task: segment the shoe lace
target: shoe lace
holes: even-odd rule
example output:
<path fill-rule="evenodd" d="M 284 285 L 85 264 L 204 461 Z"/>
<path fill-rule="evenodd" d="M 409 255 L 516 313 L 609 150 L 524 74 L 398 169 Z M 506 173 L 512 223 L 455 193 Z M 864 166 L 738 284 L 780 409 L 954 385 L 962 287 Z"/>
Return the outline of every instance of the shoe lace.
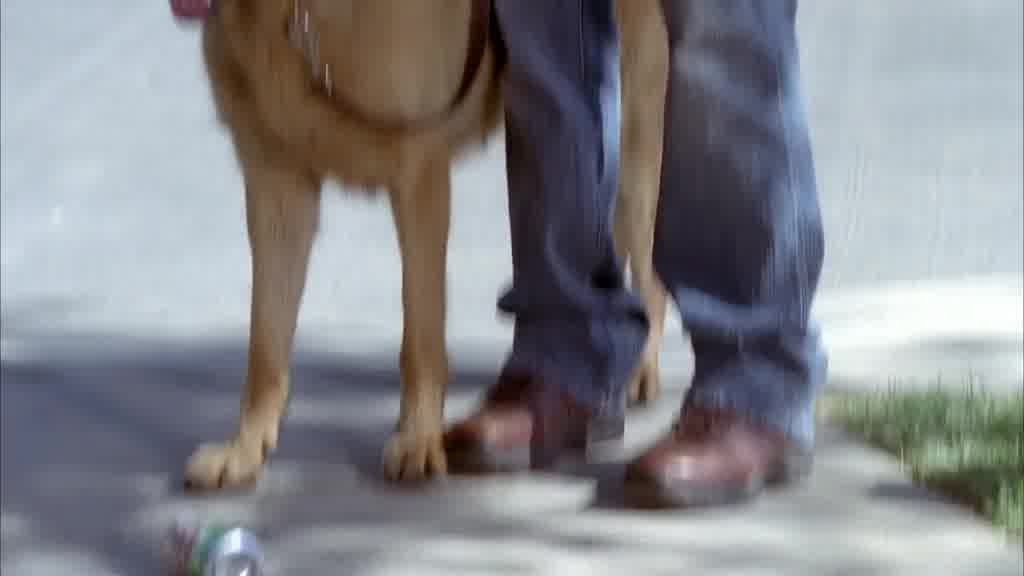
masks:
<path fill-rule="evenodd" d="M 522 375 L 513 375 L 503 374 L 492 388 L 487 393 L 485 404 L 491 406 L 497 406 L 524 403 L 526 400 L 527 392 L 530 382 L 530 377 Z"/>
<path fill-rule="evenodd" d="M 703 439 L 717 436 L 724 430 L 729 419 L 724 413 L 699 408 L 687 407 L 682 412 L 674 427 L 674 432 L 678 435 L 688 438 L 697 439 Z"/>

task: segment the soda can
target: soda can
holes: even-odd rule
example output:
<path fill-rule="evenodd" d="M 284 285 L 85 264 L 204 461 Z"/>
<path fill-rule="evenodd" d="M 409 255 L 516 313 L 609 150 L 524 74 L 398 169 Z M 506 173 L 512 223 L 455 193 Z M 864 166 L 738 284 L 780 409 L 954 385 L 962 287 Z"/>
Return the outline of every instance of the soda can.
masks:
<path fill-rule="evenodd" d="M 187 528 L 178 524 L 172 530 L 171 554 L 175 567 L 175 576 L 264 576 L 264 555 L 260 542 L 252 533 L 241 527 L 229 525 L 205 525 L 194 528 Z"/>

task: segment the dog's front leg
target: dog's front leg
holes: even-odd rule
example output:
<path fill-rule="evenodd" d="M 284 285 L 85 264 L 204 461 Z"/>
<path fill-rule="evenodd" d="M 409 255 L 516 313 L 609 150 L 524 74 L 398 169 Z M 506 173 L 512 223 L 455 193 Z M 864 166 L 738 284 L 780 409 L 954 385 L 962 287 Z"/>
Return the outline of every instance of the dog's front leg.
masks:
<path fill-rule="evenodd" d="M 386 475 L 393 480 L 413 481 L 446 474 L 446 461 L 442 444 L 444 400 L 449 376 L 446 343 L 446 262 L 450 215 L 450 180 L 451 156 L 445 143 L 437 143 L 403 165 L 403 171 L 391 193 L 391 207 L 398 235 L 402 266 L 403 337 L 401 351 L 401 405 L 397 429 L 385 450 L 383 462 Z"/>
<path fill-rule="evenodd" d="M 235 487 L 256 481 L 263 469 L 266 457 L 276 447 L 279 426 L 288 397 L 290 360 L 300 301 L 304 287 L 309 256 L 319 217 L 320 183 L 314 177 L 267 167 L 249 165 L 244 168 L 247 220 L 252 259 L 252 293 L 247 381 L 242 402 L 240 429 L 236 438 L 228 443 L 202 445 L 187 464 L 186 484 L 197 490 Z"/>

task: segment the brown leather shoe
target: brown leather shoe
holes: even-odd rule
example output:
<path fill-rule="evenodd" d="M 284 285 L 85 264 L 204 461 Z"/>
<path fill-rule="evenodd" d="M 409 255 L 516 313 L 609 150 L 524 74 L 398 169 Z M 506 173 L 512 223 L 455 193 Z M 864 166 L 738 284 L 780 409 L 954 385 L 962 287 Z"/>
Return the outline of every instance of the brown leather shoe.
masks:
<path fill-rule="evenodd" d="M 743 501 L 760 493 L 765 486 L 789 482 L 804 477 L 809 471 L 812 458 L 809 451 L 798 446 L 780 434 L 753 424 L 732 412 L 686 407 L 673 430 L 628 466 L 625 478 L 625 496 L 628 504 L 639 507 L 688 507 L 722 505 Z"/>
<path fill-rule="evenodd" d="M 453 425 L 444 436 L 449 470 L 454 473 L 477 474 L 548 468 L 564 455 L 582 455 L 587 449 L 587 432 L 590 421 L 589 413 L 574 402 L 565 394 L 526 375 L 507 373 L 501 376 L 477 411 L 465 419 Z"/>
<path fill-rule="evenodd" d="M 529 467 L 529 448 L 533 430 L 533 418 L 530 412 L 528 397 L 531 380 L 527 375 L 503 373 L 498 379 L 479 408 L 467 418 L 456 423 L 446 432 L 444 440 L 449 470 L 454 473 L 490 473 L 525 469 Z"/>

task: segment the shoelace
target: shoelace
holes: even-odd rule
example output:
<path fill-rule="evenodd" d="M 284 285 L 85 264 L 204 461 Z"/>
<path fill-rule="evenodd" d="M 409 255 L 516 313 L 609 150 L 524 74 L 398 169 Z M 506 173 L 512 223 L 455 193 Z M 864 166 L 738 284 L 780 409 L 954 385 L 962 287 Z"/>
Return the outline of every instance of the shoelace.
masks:
<path fill-rule="evenodd" d="M 680 436 L 695 439 L 701 439 L 714 437 L 722 433 L 728 424 L 732 422 L 732 417 L 721 412 L 694 408 L 686 408 L 674 425 L 674 433 Z"/>
<path fill-rule="evenodd" d="M 526 401 L 526 396 L 531 380 L 527 377 L 515 375 L 501 375 L 495 385 L 489 391 L 486 398 L 486 405 L 491 406 L 498 406 L 516 403 L 521 403 Z"/>

